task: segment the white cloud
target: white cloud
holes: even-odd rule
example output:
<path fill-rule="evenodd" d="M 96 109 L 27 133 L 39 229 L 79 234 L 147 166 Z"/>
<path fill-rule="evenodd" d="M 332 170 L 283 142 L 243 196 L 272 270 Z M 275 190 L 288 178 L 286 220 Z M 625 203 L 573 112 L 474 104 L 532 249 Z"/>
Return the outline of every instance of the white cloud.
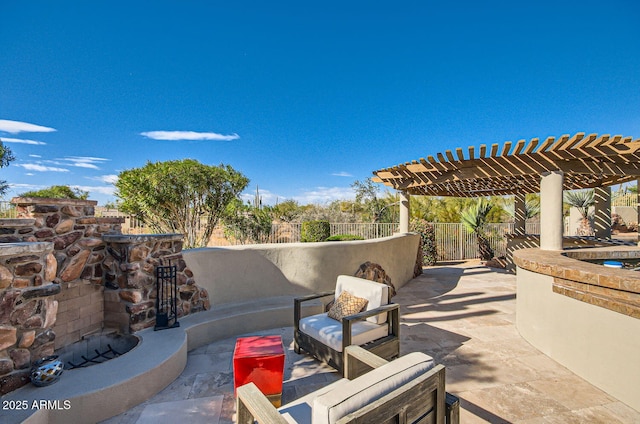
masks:
<path fill-rule="evenodd" d="M 204 140 L 227 141 L 235 140 L 240 138 L 238 134 L 234 133 L 235 134 L 225 135 L 216 133 L 208 132 L 180 131 L 152 131 L 148 132 L 142 132 L 141 135 L 151 139 L 160 140 Z"/>
<path fill-rule="evenodd" d="M 330 174 L 333 176 L 346 177 L 353 177 L 353 175 L 347 172 L 342 171 L 340 172 Z"/>
<path fill-rule="evenodd" d="M 43 156 L 34 154 L 30 154 L 27 156 L 34 158 L 43 158 L 41 157 Z"/>
<path fill-rule="evenodd" d="M 97 169 L 95 170 L 101 169 L 95 164 L 104 162 L 109 161 L 109 159 L 93 157 L 82 157 L 70 156 L 72 157 L 67 157 L 60 159 L 56 159 L 62 161 L 70 162 L 70 166 L 92 169 Z"/>
<path fill-rule="evenodd" d="M 111 159 L 95 157 L 75 156 L 69 156 L 64 158 L 65 160 L 76 161 L 97 162 L 105 162 L 110 160 Z"/>
<path fill-rule="evenodd" d="M 0 120 L 0 131 L 16 134 L 22 132 L 52 132 L 57 131 L 56 129 L 19 121 L 5 120 Z"/>
<path fill-rule="evenodd" d="M 336 200 L 353 200 L 355 197 L 355 191 L 350 187 L 318 187 L 316 188 L 305 192 L 297 196 L 293 196 L 294 200 L 301 204 L 320 204 L 329 203 Z"/>
<path fill-rule="evenodd" d="M 32 164 L 17 164 L 14 166 L 22 167 L 30 171 L 43 172 L 69 172 L 69 170 L 64 168 L 61 168 L 45 166 L 39 164 L 35 164 L 31 163 Z"/>
<path fill-rule="evenodd" d="M 98 181 L 109 184 L 114 184 L 116 183 L 118 179 L 118 175 L 112 174 L 108 174 L 110 175 L 105 175 L 94 177 L 87 177 L 87 179 L 95 181 Z"/>
<path fill-rule="evenodd" d="M 95 169 L 97 170 L 100 169 L 100 168 L 94 164 L 85 162 L 77 162 L 72 165 L 73 166 L 82 168 Z"/>
<path fill-rule="evenodd" d="M 25 191 L 37 190 L 40 189 L 44 188 L 44 186 L 40 185 L 27 184 L 21 183 L 17 183 L 13 184 L 9 184 L 12 189 L 21 189 Z"/>
<path fill-rule="evenodd" d="M 0 137 L 0 141 L 10 143 L 28 144 L 31 145 L 46 145 L 46 143 L 40 141 L 25 139 L 8 138 L 4 137 Z"/>
<path fill-rule="evenodd" d="M 76 185 L 78 186 L 71 186 L 71 188 L 75 188 L 80 190 L 89 192 L 91 198 L 91 193 L 96 193 L 104 195 L 114 195 L 115 191 L 115 187 L 111 186 L 82 186 Z"/>

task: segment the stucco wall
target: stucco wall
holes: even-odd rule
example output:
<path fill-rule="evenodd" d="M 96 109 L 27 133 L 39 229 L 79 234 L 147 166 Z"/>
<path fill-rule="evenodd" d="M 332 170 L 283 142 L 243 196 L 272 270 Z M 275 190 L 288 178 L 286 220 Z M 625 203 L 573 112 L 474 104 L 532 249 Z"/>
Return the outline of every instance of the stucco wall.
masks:
<path fill-rule="evenodd" d="M 541 351 L 591 383 L 640 411 L 640 343 L 640 319 L 625 315 L 553 292 L 553 276 L 540 274 L 517 267 L 517 304 L 516 321 L 518 330 L 524 338 Z"/>
<path fill-rule="evenodd" d="M 207 290 L 212 305 L 247 301 L 264 297 L 305 294 L 334 289 L 337 276 L 341 274 L 353 275 L 362 263 L 368 261 L 380 264 L 390 277 L 397 290 L 412 278 L 419 244 L 419 234 L 407 233 L 378 239 L 342 242 L 304 243 L 270 244 L 222 247 L 212 247 L 193 249 L 183 251 L 183 256 L 199 286 Z"/>

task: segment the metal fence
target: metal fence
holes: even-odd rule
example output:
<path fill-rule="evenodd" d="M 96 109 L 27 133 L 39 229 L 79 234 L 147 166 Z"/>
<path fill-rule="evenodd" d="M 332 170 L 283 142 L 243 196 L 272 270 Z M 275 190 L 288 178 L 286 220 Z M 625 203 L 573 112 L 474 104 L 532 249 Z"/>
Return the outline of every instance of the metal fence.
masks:
<path fill-rule="evenodd" d="M 470 259 L 479 257 L 478 245 L 475 234 L 469 233 L 461 223 L 433 223 L 435 235 L 438 261 L 448 261 Z M 507 242 L 505 235 L 513 233 L 514 229 L 514 224 L 510 223 L 500 223 L 496 224 L 487 224 L 485 229 L 488 241 L 494 252 L 495 256 L 499 257 L 506 254 Z M 526 223 L 526 230 L 527 234 L 539 234 L 540 227 L 538 222 Z"/>
<path fill-rule="evenodd" d="M 613 192 L 611 200 L 611 206 L 619 206 L 638 207 L 638 196 L 636 193 L 626 192 Z"/>
<path fill-rule="evenodd" d="M 461 223 L 433 223 L 435 235 L 438 261 L 448 261 L 470 259 L 479 257 L 476 235 L 469 233 Z M 330 235 L 345 234 L 358 235 L 366 239 L 370 239 L 389 236 L 397 232 L 399 227 L 399 223 L 330 223 Z M 513 233 L 514 227 L 512 223 L 501 223 L 499 224 L 487 224 L 486 231 L 490 245 L 494 250 L 496 256 L 506 255 L 506 234 Z M 300 241 L 300 235 L 301 223 L 278 223 L 273 225 L 269 239 L 269 243 L 288 243 Z M 526 224 L 526 233 L 531 234 L 539 234 L 539 222 L 531 222 Z"/>
<path fill-rule="evenodd" d="M 0 201 L 0 218 L 15 218 L 17 217 L 17 213 L 16 209 L 14 205 L 7 201 Z"/>
<path fill-rule="evenodd" d="M 435 234 L 438 261 L 448 261 L 470 259 L 478 257 L 478 247 L 475 235 L 468 233 L 460 223 L 433 223 Z M 330 223 L 330 235 L 348 234 L 360 236 L 366 239 L 371 239 L 390 236 L 399 231 L 399 223 Z M 285 243 L 300 242 L 300 236 L 302 223 L 273 223 L 267 243 Z M 490 244 L 497 256 L 505 255 L 506 250 L 506 240 L 505 235 L 513 232 L 513 224 L 508 223 L 488 224 L 486 230 Z M 99 216 L 125 216 L 125 223 L 122 229 L 124 233 L 137 233 L 146 231 L 145 225 L 134 217 L 118 213 L 104 213 L 100 211 Z M 15 206 L 8 202 L 0 202 L 0 217 L 7 218 L 16 218 Z M 539 234 L 539 223 L 527 223 L 527 234 Z"/>
<path fill-rule="evenodd" d="M 399 228 L 399 223 L 330 223 L 330 236 L 346 234 L 359 236 L 365 239 L 370 239 L 390 236 L 397 232 Z M 288 243 L 301 241 L 301 231 L 302 223 L 273 223 L 269 238 L 269 243 Z"/>

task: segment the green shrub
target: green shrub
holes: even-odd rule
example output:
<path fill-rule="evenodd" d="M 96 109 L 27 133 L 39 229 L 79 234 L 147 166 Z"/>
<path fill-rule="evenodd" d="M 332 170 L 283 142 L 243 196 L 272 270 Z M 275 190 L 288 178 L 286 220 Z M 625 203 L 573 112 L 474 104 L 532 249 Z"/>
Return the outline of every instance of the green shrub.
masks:
<path fill-rule="evenodd" d="M 437 253 L 434 227 L 427 221 L 423 219 L 416 219 L 411 222 L 411 231 L 419 233 L 421 237 L 421 242 L 423 265 L 435 265 L 437 261 Z"/>
<path fill-rule="evenodd" d="M 77 199 L 86 200 L 89 194 L 87 191 L 83 191 L 78 188 L 73 188 L 63 185 L 56 185 L 43 189 L 34 191 L 30 191 L 19 194 L 19 197 L 34 198 L 48 198 Z"/>
<path fill-rule="evenodd" d="M 326 240 L 330 235 L 330 225 L 328 221 L 307 221 L 302 223 L 301 232 L 301 242 L 321 242 Z"/>
<path fill-rule="evenodd" d="M 347 241 L 360 240 L 364 240 L 364 237 L 358 236 L 360 235 L 346 234 L 340 234 L 338 235 L 334 235 L 327 238 L 326 241 Z"/>

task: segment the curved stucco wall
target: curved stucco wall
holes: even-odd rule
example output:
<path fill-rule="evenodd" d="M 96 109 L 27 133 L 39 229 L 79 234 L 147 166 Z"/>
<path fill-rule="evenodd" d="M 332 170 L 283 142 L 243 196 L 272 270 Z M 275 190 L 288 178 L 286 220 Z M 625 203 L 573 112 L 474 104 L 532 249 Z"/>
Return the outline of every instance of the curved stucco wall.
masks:
<path fill-rule="evenodd" d="M 183 251 L 183 256 L 198 285 L 207 289 L 212 305 L 241 302 L 265 297 L 297 295 L 333 290 L 338 275 L 342 274 L 353 275 L 364 262 L 369 261 L 381 265 L 390 277 L 395 287 L 399 288 L 412 278 L 416 261 L 420 236 L 411 232 L 384 238 L 370 240 L 339 242 L 270 244 L 223 247 L 212 247 L 193 249 Z"/>
<path fill-rule="evenodd" d="M 640 411 L 640 343 L 640 319 L 609 309 L 605 300 L 601 297 L 602 307 L 561 294 L 554 290 L 558 278 L 574 277 L 597 283 L 597 278 L 591 277 L 587 270 L 599 266 L 585 263 L 583 271 L 562 268 L 575 261 L 555 252 L 543 252 L 545 261 L 538 260 L 537 272 L 523 267 L 533 268 L 530 263 L 517 265 L 516 326 L 523 338 L 544 353 L 592 384 Z M 536 248 L 518 252 L 521 257 L 533 261 Z M 558 256 L 556 262 L 549 256 L 554 253 Z M 612 270 L 601 266 L 603 274 Z M 594 296 L 603 292 L 594 290 Z M 634 293 L 629 293 L 630 299 L 634 299 Z"/>

